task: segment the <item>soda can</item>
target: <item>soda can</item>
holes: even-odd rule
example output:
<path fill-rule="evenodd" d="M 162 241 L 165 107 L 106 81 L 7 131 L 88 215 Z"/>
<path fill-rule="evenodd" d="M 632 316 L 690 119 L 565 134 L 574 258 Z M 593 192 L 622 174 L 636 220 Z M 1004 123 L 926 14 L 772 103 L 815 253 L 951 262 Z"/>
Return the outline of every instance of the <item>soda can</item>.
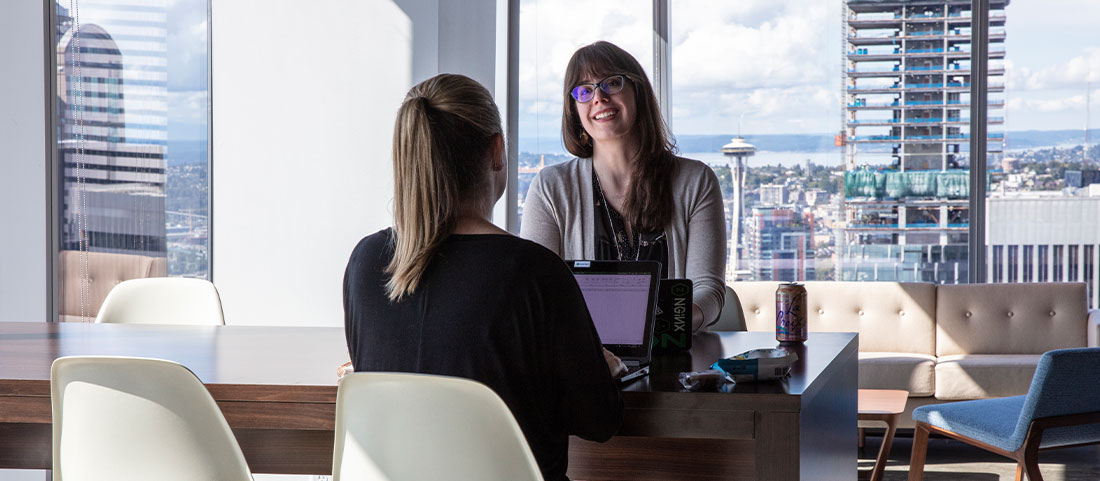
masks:
<path fill-rule="evenodd" d="M 799 343 L 807 341 L 807 291 L 803 285 L 794 282 L 781 284 L 776 291 L 776 339 L 782 343 Z"/>

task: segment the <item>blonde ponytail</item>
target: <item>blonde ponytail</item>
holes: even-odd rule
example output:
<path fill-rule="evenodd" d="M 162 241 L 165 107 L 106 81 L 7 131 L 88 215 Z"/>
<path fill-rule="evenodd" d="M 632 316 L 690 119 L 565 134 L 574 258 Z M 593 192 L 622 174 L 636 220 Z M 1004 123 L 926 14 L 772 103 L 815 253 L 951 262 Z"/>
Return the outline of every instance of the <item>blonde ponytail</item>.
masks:
<path fill-rule="evenodd" d="M 385 288 L 391 301 L 398 302 L 415 291 L 439 245 L 455 230 L 457 207 L 465 196 L 486 189 L 488 164 L 485 160 L 494 136 L 502 132 L 499 112 L 488 91 L 474 80 L 461 75 L 443 74 L 424 81 L 411 89 L 398 111 L 393 139 L 394 185 L 394 256 L 385 272 L 391 275 Z"/>

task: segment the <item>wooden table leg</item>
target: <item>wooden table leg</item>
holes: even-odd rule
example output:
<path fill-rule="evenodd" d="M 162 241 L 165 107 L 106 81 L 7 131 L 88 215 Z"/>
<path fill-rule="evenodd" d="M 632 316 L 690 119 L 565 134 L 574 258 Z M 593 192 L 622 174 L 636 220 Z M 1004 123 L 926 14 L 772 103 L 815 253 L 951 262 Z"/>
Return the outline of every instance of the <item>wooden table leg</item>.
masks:
<path fill-rule="evenodd" d="M 871 477 L 871 481 L 881 481 L 884 474 L 885 467 L 887 463 L 895 432 L 898 415 L 887 416 L 883 421 L 887 424 L 887 427 Z"/>

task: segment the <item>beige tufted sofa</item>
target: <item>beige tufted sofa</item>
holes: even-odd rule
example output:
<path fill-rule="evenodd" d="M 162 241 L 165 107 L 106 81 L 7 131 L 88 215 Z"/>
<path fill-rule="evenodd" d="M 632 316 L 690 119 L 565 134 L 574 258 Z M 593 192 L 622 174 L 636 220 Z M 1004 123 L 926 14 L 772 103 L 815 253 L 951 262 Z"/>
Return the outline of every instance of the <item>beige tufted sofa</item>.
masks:
<path fill-rule="evenodd" d="M 153 277 L 162 277 L 166 275 L 166 258 L 137 255 L 96 252 L 87 252 L 82 255 L 79 251 L 63 250 L 59 252 L 58 266 L 59 314 L 61 322 L 93 322 L 100 307 L 110 290 L 120 282 L 131 279 Z M 87 263 L 87 277 L 91 284 L 84 282 L 85 273 L 84 265 L 85 259 Z M 86 288 L 82 298 L 80 288 L 83 284 Z M 80 306 L 84 303 L 83 312 Z"/>
<path fill-rule="evenodd" d="M 1087 311 L 1086 286 L 1080 283 L 934 285 L 925 283 L 867 282 L 806 282 L 809 326 L 811 331 L 859 332 L 859 388 L 902 389 L 911 392 L 906 413 L 902 415 L 901 427 L 912 427 L 911 410 L 922 405 L 942 402 L 1026 394 L 1041 353 L 1058 348 L 1097 346 L 1100 333 L 1100 310 Z M 776 282 L 734 282 L 727 291 L 727 303 L 718 324 L 710 327 L 712 331 L 746 330 L 755 331 L 774 331 Z"/>

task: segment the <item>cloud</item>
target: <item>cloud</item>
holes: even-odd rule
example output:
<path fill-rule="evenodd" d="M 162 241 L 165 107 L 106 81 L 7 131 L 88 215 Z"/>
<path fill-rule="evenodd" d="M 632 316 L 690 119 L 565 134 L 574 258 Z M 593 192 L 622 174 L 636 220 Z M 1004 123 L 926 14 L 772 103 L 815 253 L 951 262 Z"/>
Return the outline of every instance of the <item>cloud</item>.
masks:
<path fill-rule="evenodd" d="M 1085 95 L 1076 95 L 1072 96 L 1050 99 L 1013 98 L 1006 101 L 1006 110 L 1012 113 L 1028 113 L 1037 112 L 1044 113 L 1067 112 L 1075 111 L 1083 113 L 1086 102 Z"/>
<path fill-rule="evenodd" d="M 825 3 L 801 4 L 786 3 L 787 9 L 772 4 L 769 8 L 750 8 L 743 13 L 741 2 L 719 3 L 709 2 L 712 8 L 694 7 L 690 3 L 674 3 L 673 88 L 712 88 L 735 89 L 764 88 L 815 84 L 829 81 L 828 72 L 839 68 L 840 47 L 827 51 L 829 36 L 830 21 L 837 23 L 836 16 L 830 16 Z"/>
<path fill-rule="evenodd" d="M 679 0 L 671 2 L 672 100 L 674 130 L 682 134 L 722 132 L 733 132 L 742 112 L 751 111 L 755 124 L 772 132 L 831 131 L 839 121 L 841 52 L 839 2 L 744 0 L 730 2 L 707 0 Z M 591 3 L 571 0 L 556 2 L 523 2 L 521 9 L 520 80 L 521 121 L 534 130 L 536 112 L 541 135 L 550 135 L 544 129 L 556 129 L 561 110 L 563 72 L 570 56 L 579 47 L 600 39 L 610 40 L 633 54 L 648 71 L 652 63 L 652 18 L 649 9 L 631 9 L 612 2 Z M 810 119 L 817 119 L 818 125 L 809 125 Z"/>
<path fill-rule="evenodd" d="M 842 2 L 831 0 L 676 0 L 671 2 L 672 124 L 677 134 L 733 133 L 744 112 L 744 133 L 834 132 L 841 127 Z M 1011 2 L 1008 12 L 1005 94 L 1014 128 L 1066 128 L 1083 116 L 1085 83 L 1091 79 L 1094 87 L 1100 87 L 1100 37 L 1095 36 L 1089 19 L 1100 13 L 1100 3 L 1090 0 L 1050 0 L 1046 2 Z M 556 135 L 562 99 L 562 76 L 569 57 L 579 46 L 605 38 L 629 50 L 648 68 L 652 59 L 651 14 L 648 8 L 622 8 L 626 1 L 586 3 L 574 0 L 558 1 L 523 1 L 521 16 L 520 99 L 523 125 L 532 126 L 536 115 L 545 135 Z M 1094 118 L 1099 118 L 1100 94 L 1092 94 Z M 522 135 L 534 135 L 533 129 Z"/>
<path fill-rule="evenodd" d="M 1009 88 L 1025 90 L 1040 90 L 1073 87 L 1079 87 L 1088 82 L 1100 83 L 1100 47 L 1084 47 L 1081 54 L 1063 62 L 1034 69 L 1026 66 L 1018 66 L 1009 58 L 1005 62 Z"/>
<path fill-rule="evenodd" d="M 170 91 L 187 91 L 207 88 L 208 75 L 207 22 L 206 2 L 202 0 L 173 0 L 167 4 L 168 33 L 167 37 L 168 59 L 168 79 Z"/>
<path fill-rule="evenodd" d="M 197 123 L 206 124 L 208 116 L 208 92 L 205 90 L 193 90 L 189 91 L 170 91 L 168 94 L 168 107 L 169 123 L 181 122 L 182 123 Z"/>

